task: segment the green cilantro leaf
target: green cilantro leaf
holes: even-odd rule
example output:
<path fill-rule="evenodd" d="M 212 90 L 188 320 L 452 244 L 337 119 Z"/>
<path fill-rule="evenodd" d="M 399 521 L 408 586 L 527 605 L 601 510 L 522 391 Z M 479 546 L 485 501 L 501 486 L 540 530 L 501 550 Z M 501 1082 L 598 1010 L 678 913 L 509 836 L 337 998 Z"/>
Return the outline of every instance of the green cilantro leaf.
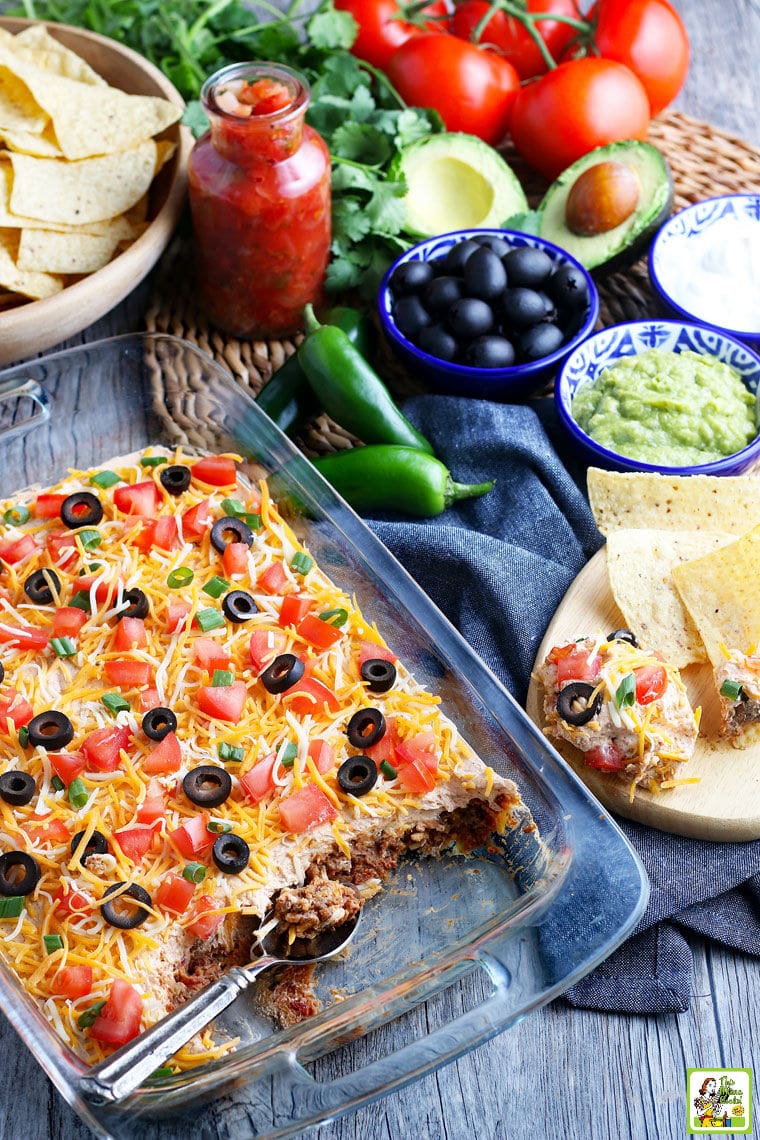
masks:
<path fill-rule="evenodd" d="M 339 49 L 349 49 L 353 44 L 358 34 L 359 26 L 357 22 L 349 12 L 336 11 L 331 2 L 327 2 L 312 16 L 307 25 L 307 34 L 312 45 L 317 48 L 328 51 Z"/>

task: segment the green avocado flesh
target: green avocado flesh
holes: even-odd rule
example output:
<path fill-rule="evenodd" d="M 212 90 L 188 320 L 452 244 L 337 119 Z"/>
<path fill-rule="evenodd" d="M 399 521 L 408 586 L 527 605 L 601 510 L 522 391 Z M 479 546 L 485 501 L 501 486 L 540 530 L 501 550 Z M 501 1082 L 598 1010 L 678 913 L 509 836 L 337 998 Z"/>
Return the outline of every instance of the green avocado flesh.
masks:
<path fill-rule="evenodd" d="M 588 269 L 604 266 L 605 272 L 621 268 L 643 254 L 657 229 L 670 215 L 673 199 L 672 178 L 664 157 L 653 145 L 629 139 L 597 148 L 568 167 L 548 189 L 538 209 L 540 236 L 562 247 Z M 584 236 L 573 233 L 566 224 L 566 204 L 571 188 L 585 171 L 598 164 L 611 161 L 625 163 L 635 172 L 640 186 L 639 200 L 632 214 L 616 227 L 596 235 Z"/>
<path fill-rule="evenodd" d="M 450 132 L 440 134 L 411 145 L 400 154 L 394 173 L 402 173 L 407 184 L 405 232 L 424 237 L 467 228 L 499 228 L 511 215 L 527 210 L 527 201 L 515 174 L 494 149 L 474 136 Z"/>

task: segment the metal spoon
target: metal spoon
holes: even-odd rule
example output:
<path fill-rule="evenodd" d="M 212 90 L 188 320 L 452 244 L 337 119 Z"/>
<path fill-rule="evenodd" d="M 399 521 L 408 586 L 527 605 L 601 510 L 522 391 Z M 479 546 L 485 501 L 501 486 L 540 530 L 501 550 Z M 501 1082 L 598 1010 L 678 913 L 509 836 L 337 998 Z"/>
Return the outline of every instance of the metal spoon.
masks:
<path fill-rule="evenodd" d="M 171 1013 L 87 1073 L 79 1082 L 79 1089 L 88 1099 L 116 1103 L 133 1091 L 172 1055 L 234 1001 L 264 970 L 277 965 L 306 965 L 320 962 L 335 956 L 349 944 L 355 934 L 361 912 L 345 922 L 319 933 L 309 940 L 296 939 L 289 950 L 305 955 L 300 957 L 284 953 L 279 946 L 284 936 L 278 926 L 271 930 L 259 941 L 264 955 L 245 966 L 232 968 L 214 982 L 209 984 Z"/>

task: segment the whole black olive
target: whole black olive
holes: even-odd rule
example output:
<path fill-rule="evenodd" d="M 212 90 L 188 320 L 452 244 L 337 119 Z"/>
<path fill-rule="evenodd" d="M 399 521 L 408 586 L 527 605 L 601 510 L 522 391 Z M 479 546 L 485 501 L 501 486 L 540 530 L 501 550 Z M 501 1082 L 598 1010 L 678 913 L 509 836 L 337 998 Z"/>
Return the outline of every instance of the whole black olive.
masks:
<path fill-rule="evenodd" d="M 57 574 L 51 569 L 43 568 L 35 571 L 26 578 L 23 584 L 24 591 L 32 602 L 39 605 L 50 605 L 60 590 L 60 580 Z"/>
<path fill-rule="evenodd" d="M 372 789 L 377 781 L 378 775 L 377 765 L 374 760 L 364 755 L 349 757 L 339 768 L 337 774 L 337 780 L 340 787 L 344 792 L 358 796 L 366 794 Z"/>
<path fill-rule="evenodd" d="M 86 833 L 85 831 L 80 831 L 73 836 L 70 847 L 72 856 L 78 858 L 79 862 L 84 864 L 89 857 L 93 855 L 103 855 L 109 853 L 109 846 L 107 838 L 101 833 L 96 830 L 91 835 L 83 849 L 81 849 L 81 842 Z"/>
<path fill-rule="evenodd" d="M 544 302 L 545 310 L 545 314 L 544 319 L 550 322 L 555 322 L 557 317 L 557 310 L 556 305 L 552 298 L 547 293 L 542 290 L 537 290 L 538 296 L 540 296 Z"/>
<path fill-rule="evenodd" d="M 571 266 L 562 266 L 545 282 L 544 289 L 555 302 L 559 310 L 567 312 L 573 312 L 588 306 L 589 297 L 587 283 L 580 271 Z"/>
<path fill-rule="evenodd" d="M 380 658 L 372 658 L 364 661 L 360 668 L 360 675 L 370 691 L 380 693 L 390 690 L 396 680 L 397 672 L 393 662 Z"/>
<path fill-rule="evenodd" d="M 34 890 L 41 878 L 41 871 L 39 865 L 33 857 L 22 851 L 15 850 L 6 852 L 0 857 L 0 895 L 8 897 L 21 896 L 29 894 Z"/>
<path fill-rule="evenodd" d="M 304 673 L 305 669 L 304 663 L 292 653 L 285 653 L 277 656 L 274 660 L 261 674 L 260 679 L 267 691 L 273 694 L 279 694 L 285 692 L 300 680 Z"/>
<path fill-rule="evenodd" d="M 477 252 L 467 259 L 463 274 L 466 294 L 488 301 L 492 300 L 502 294 L 507 285 L 507 273 L 499 257 L 491 250 L 482 246 Z"/>
<path fill-rule="evenodd" d="M 126 607 L 120 610 L 116 617 L 119 622 L 123 617 L 136 618 L 145 618 L 149 612 L 149 603 L 146 594 L 137 587 L 124 591 L 123 596 L 123 601 L 128 603 Z"/>
<path fill-rule="evenodd" d="M 500 368 L 509 367 L 515 363 L 515 351 L 510 341 L 503 337 L 495 335 L 488 335 L 477 338 L 468 345 L 465 354 L 465 362 L 469 365 L 480 368 Z"/>
<path fill-rule="evenodd" d="M 630 629 L 624 628 L 614 630 L 607 635 L 607 641 L 619 640 L 624 641 L 630 644 L 634 647 L 638 647 L 638 641 L 634 633 Z"/>
<path fill-rule="evenodd" d="M 174 732 L 177 727 L 177 717 L 171 709 L 161 706 L 156 706 L 145 713 L 141 721 L 142 730 L 148 738 L 157 741 L 163 740 L 170 732 Z"/>
<path fill-rule="evenodd" d="M 433 266 L 428 262 L 417 260 L 405 262 L 396 269 L 391 276 L 389 284 L 394 296 L 399 297 L 411 294 L 419 291 L 433 278 L 434 272 Z"/>
<path fill-rule="evenodd" d="M 512 330 L 517 331 L 528 328 L 545 319 L 545 304 L 540 295 L 534 290 L 521 286 L 505 289 L 500 305 L 500 310 L 504 323 Z"/>
<path fill-rule="evenodd" d="M 253 596 L 244 590 L 233 590 L 226 594 L 222 603 L 222 609 L 227 619 L 235 624 L 240 624 L 250 619 L 259 611 Z"/>
<path fill-rule="evenodd" d="M 492 308 L 482 299 L 465 297 L 454 303 L 447 312 L 446 321 L 447 327 L 457 339 L 470 339 L 484 334 L 490 331 L 494 323 Z"/>
<path fill-rule="evenodd" d="M 199 806 L 210 807 L 216 807 L 223 803 L 230 795 L 232 788 L 232 782 L 231 777 L 225 769 L 214 765 L 200 765 L 187 773 L 183 780 L 183 790 L 188 799 Z"/>
<path fill-rule="evenodd" d="M 42 746 L 51 751 L 57 751 L 66 747 L 74 737 L 74 730 L 70 720 L 65 714 L 52 710 L 34 716 L 28 723 L 28 740 L 32 747 Z"/>
<path fill-rule="evenodd" d="M 466 263 L 470 256 L 477 252 L 480 247 L 477 242 L 471 239 L 465 239 L 451 246 L 444 258 L 443 266 L 446 273 L 454 276 L 462 274 Z"/>
<path fill-rule="evenodd" d="M 0 775 L 0 797 L 8 803 L 15 806 L 20 806 L 28 804 L 34 796 L 36 789 L 36 783 L 29 773 L 18 770 L 11 770 Z"/>
<path fill-rule="evenodd" d="M 161 484 L 168 493 L 174 496 L 178 496 L 188 489 L 191 481 L 191 473 L 190 468 L 184 465 L 176 464 L 162 467 L 159 476 Z"/>
<path fill-rule="evenodd" d="M 418 343 L 420 349 L 441 360 L 450 361 L 454 360 L 458 350 L 457 340 L 440 324 L 434 324 L 423 329 L 420 333 Z"/>
<path fill-rule="evenodd" d="M 428 312 L 435 315 L 445 313 L 451 304 L 463 297 L 463 284 L 461 278 L 445 275 L 432 279 L 422 292 L 422 300 Z"/>
<path fill-rule="evenodd" d="M 90 492 L 78 492 L 65 497 L 60 509 L 60 517 L 65 526 L 71 529 L 76 529 L 86 526 L 96 526 L 101 520 L 103 516 L 103 508 L 97 496 Z"/>
<path fill-rule="evenodd" d="M 253 542 L 253 532 L 243 520 L 233 516 L 225 516 L 215 522 L 211 529 L 210 538 L 211 543 L 219 554 L 223 554 L 227 546 L 232 543 L 243 543 L 250 547 Z"/>
<path fill-rule="evenodd" d="M 551 275 L 553 268 L 553 262 L 545 251 L 529 246 L 515 248 L 507 253 L 503 260 L 503 264 L 507 274 L 510 286 L 523 286 L 531 288 L 535 288 L 540 285 Z"/>
<path fill-rule="evenodd" d="M 562 331 L 555 325 L 545 322 L 540 322 L 525 332 L 520 339 L 519 346 L 522 357 L 527 361 L 537 360 L 553 353 L 563 344 L 564 338 Z"/>
<path fill-rule="evenodd" d="M 248 864 L 250 857 L 250 850 L 248 844 L 239 836 L 231 832 L 220 835 L 212 847 L 212 857 L 219 870 L 227 874 L 237 874 L 244 870 Z"/>
<path fill-rule="evenodd" d="M 479 245 L 484 246 L 491 250 L 501 259 L 510 252 L 510 246 L 505 240 L 495 234 L 479 234 L 474 239 Z"/>
<path fill-rule="evenodd" d="M 600 711 L 602 703 L 602 695 L 593 685 L 583 682 L 570 682 L 558 693 L 556 704 L 557 712 L 561 719 L 572 726 L 581 726 L 592 720 Z"/>
<path fill-rule="evenodd" d="M 419 297 L 415 294 L 402 297 L 393 305 L 392 314 L 395 322 L 400 332 L 411 341 L 416 342 L 422 329 L 431 323 L 431 317 L 424 307 Z"/>
<path fill-rule="evenodd" d="M 359 710 L 350 717 L 346 729 L 346 733 L 351 744 L 356 747 L 361 748 L 370 747 L 379 741 L 384 736 L 386 729 L 385 719 L 381 711 L 375 708 L 367 708 Z"/>
<path fill-rule="evenodd" d="M 149 916 L 149 912 L 144 908 L 152 905 L 151 897 L 145 889 L 137 884 L 126 885 L 120 882 L 112 885 L 105 892 L 103 897 L 107 899 L 116 892 L 119 892 L 118 897 L 103 903 L 100 909 L 104 920 L 117 929 L 133 929 L 142 924 Z M 140 905 L 129 905 L 132 901 Z"/>

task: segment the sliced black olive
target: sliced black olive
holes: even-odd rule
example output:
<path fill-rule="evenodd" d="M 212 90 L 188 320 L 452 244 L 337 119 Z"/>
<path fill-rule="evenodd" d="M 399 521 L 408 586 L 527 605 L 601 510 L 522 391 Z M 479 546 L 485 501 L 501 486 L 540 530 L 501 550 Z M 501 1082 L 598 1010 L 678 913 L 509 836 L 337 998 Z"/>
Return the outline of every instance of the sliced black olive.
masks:
<path fill-rule="evenodd" d="M 219 870 L 227 874 L 235 874 L 244 870 L 248 864 L 250 856 L 250 850 L 248 844 L 239 836 L 230 832 L 219 836 L 212 847 L 212 855 L 215 863 Z"/>
<path fill-rule="evenodd" d="M 53 751 L 60 750 L 70 743 L 74 735 L 74 730 L 70 720 L 65 714 L 53 710 L 49 710 L 34 717 L 28 722 L 28 741 L 34 747 L 41 746 Z"/>
<path fill-rule="evenodd" d="M 583 682 L 570 682 L 557 695 L 557 714 L 567 723 L 574 726 L 581 726 L 592 720 L 600 711 L 602 703 L 602 697 L 600 692 L 596 691 L 593 685 Z"/>
<path fill-rule="evenodd" d="M 223 554 L 227 546 L 233 542 L 244 543 L 248 546 L 252 546 L 253 538 L 253 533 L 244 521 L 232 516 L 225 516 L 218 520 L 212 527 L 210 534 L 210 542 L 218 552 Z"/>
<path fill-rule="evenodd" d="M 197 805 L 207 807 L 216 807 L 223 803 L 230 795 L 232 788 L 232 782 L 231 777 L 225 769 L 214 765 L 200 765 L 187 773 L 183 780 L 183 789 L 187 798 Z"/>
<path fill-rule="evenodd" d="M 371 758 L 364 755 L 358 755 L 348 758 L 339 768 L 337 774 L 338 784 L 343 791 L 357 796 L 366 795 L 374 786 L 378 777 L 378 772 L 376 764 Z"/>
<path fill-rule="evenodd" d="M 223 613 L 232 622 L 238 624 L 247 621 L 259 611 L 253 596 L 243 590 L 234 590 L 225 595 L 222 604 Z"/>
<path fill-rule="evenodd" d="M 177 719 L 174 713 L 169 708 L 158 706 L 147 711 L 142 719 L 142 730 L 148 738 L 157 741 L 163 740 L 170 732 L 174 732 L 177 727 Z"/>
<path fill-rule="evenodd" d="M 638 647 L 638 641 L 634 633 L 630 629 L 623 628 L 617 629 L 608 634 L 607 639 L 608 641 L 617 640 L 628 642 L 634 647 Z"/>
<path fill-rule="evenodd" d="M 4 853 L 0 858 L 0 895 L 8 897 L 27 895 L 34 890 L 41 878 L 41 870 L 35 859 L 25 852 L 15 850 Z"/>
<path fill-rule="evenodd" d="M 124 889 L 125 883 L 115 883 L 105 891 L 104 898 L 108 898 L 116 892 L 121 892 L 115 900 L 104 902 L 100 909 L 104 919 L 112 926 L 121 929 L 133 929 L 142 924 L 149 916 L 149 912 L 144 908 L 152 905 L 151 896 L 144 888 L 136 884 L 131 884 Z M 130 906 L 130 900 L 143 905 Z"/>
<path fill-rule="evenodd" d="M 360 748 L 372 746 L 382 738 L 386 730 L 385 718 L 380 710 L 375 708 L 367 708 L 359 710 L 353 714 L 348 723 L 346 731 L 349 741 L 353 746 Z"/>
<path fill-rule="evenodd" d="M 21 806 L 29 803 L 33 797 L 36 790 L 36 784 L 33 778 L 27 773 L 17 770 L 11 770 L 0 775 L 0 797 L 8 803 L 15 806 Z"/>
<path fill-rule="evenodd" d="M 86 832 L 82 831 L 75 834 L 71 841 L 71 852 L 73 857 L 77 857 L 83 865 L 91 855 L 101 855 L 109 853 L 109 847 L 107 838 L 100 831 L 94 830 L 83 849 L 77 850 L 80 848 L 81 842 Z"/>
<path fill-rule="evenodd" d="M 190 468 L 184 465 L 169 465 L 171 466 L 162 467 L 159 476 L 160 481 L 165 490 L 170 494 L 177 497 L 189 488 L 191 480 L 191 473 Z"/>
<path fill-rule="evenodd" d="M 393 663 L 381 658 L 368 659 L 361 665 L 360 674 L 370 691 L 379 693 L 386 692 L 392 687 L 396 680 L 397 672 Z"/>
<path fill-rule="evenodd" d="M 98 497 L 90 492 L 78 492 L 70 495 L 63 501 L 60 511 L 60 517 L 65 526 L 71 529 L 76 529 L 86 526 L 96 526 L 101 520 L 103 516 L 103 507 Z"/>
<path fill-rule="evenodd" d="M 60 580 L 57 574 L 51 569 L 43 568 L 35 571 L 27 577 L 23 584 L 23 590 L 33 603 L 41 605 L 48 605 L 52 603 L 55 595 L 60 592 Z"/>
<path fill-rule="evenodd" d="M 4 680 L 5 674 L 4 666 L 0 662 L 0 683 Z"/>
<path fill-rule="evenodd" d="M 123 601 L 127 602 L 128 606 L 120 611 L 116 616 L 118 621 L 125 617 L 136 618 L 144 618 L 148 615 L 149 609 L 148 599 L 145 593 L 138 588 L 133 588 L 123 592 Z"/>
<path fill-rule="evenodd" d="M 292 653 L 285 653 L 277 656 L 272 662 L 262 673 L 260 678 L 267 691 L 273 694 L 279 694 L 285 692 L 300 680 L 304 673 L 304 663 Z"/>

